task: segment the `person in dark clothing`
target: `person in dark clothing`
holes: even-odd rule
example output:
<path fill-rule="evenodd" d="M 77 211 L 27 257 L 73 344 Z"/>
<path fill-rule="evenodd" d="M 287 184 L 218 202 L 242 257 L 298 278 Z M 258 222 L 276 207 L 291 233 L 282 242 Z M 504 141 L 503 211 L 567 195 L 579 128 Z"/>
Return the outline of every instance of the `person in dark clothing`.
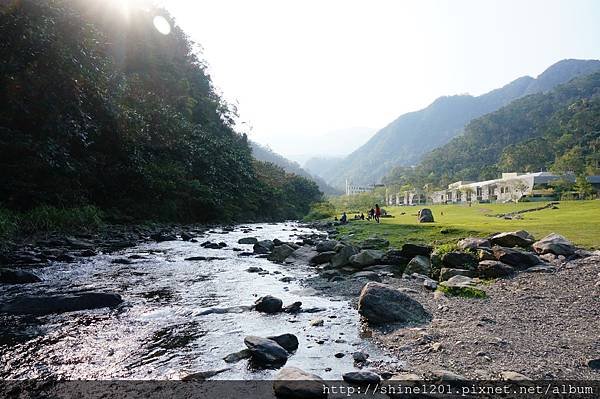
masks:
<path fill-rule="evenodd" d="M 361 212 L 360 218 L 361 220 L 365 220 L 365 218 L 364 213 Z"/>
<path fill-rule="evenodd" d="M 377 205 L 376 203 L 374 213 L 375 215 L 375 219 L 377 223 L 380 223 L 381 210 L 378 204 Z"/>
<path fill-rule="evenodd" d="M 346 224 L 347 222 L 347 216 L 345 212 L 341 215 L 340 221 L 342 224 Z"/>

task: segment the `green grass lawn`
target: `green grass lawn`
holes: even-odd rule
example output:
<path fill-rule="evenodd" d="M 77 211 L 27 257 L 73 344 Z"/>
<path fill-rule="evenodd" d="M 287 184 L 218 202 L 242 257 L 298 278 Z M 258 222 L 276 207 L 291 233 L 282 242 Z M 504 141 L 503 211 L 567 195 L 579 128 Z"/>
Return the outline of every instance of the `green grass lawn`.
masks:
<path fill-rule="evenodd" d="M 351 220 L 348 225 L 339 227 L 340 235 L 347 236 L 350 241 L 357 242 L 372 236 L 384 237 L 389 240 L 392 246 L 399 247 L 406 242 L 420 242 L 434 245 L 456 241 L 467 236 L 486 236 L 492 233 L 505 231 L 526 230 L 537 238 L 541 238 L 551 232 L 559 233 L 578 245 L 592 249 L 600 249 L 600 201 L 569 201 L 561 202 L 557 205 L 559 209 L 548 209 L 522 214 L 523 220 L 506 220 L 485 215 L 512 212 L 518 210 L 540 207 L 547 203 L 488 204 L 458 205 L 434 205 L 406 207 L 385 207 L 394 218 L 382 218 L 379 225 L 374 222 Z M 424 207 L 431 208 L 436 222 L 421 224 L 417 222 L 417 211 Z M 349 213 L 349 218 L 353 217 L 353 213 Z"/>

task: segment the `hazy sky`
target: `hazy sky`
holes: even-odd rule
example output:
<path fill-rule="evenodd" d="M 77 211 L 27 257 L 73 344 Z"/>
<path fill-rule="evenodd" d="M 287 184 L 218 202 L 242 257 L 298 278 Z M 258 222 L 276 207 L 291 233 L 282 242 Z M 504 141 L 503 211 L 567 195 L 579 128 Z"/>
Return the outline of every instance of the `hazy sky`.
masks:
<path fill-rule="evenodd" d="M 191 38 L 204 48 L 203 54 L 214 82 L 228 100 L 238 103 L 240 118 L 252 139 L 292 158 L 299 155 L 331 153 L 332 146 L 350 152 L 362 141 L 353 136 L 341 141 L 339 129 L 357 127 L 381 128 L 405 112 L 421 109 L 441 95 L 468 93 L 478 95 L 503 85 L 522 75 L 536 76 L 553 63 L 565 58 L 600 59 L 600 0 L 441 0 L 435 1 L 271 0 L 162 0 L 164 4 Z"/>

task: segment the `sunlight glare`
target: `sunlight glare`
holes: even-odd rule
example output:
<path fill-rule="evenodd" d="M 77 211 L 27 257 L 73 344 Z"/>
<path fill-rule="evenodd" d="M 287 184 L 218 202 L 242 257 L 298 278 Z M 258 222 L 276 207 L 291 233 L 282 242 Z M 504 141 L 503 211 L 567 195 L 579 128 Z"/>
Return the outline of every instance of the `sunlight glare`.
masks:
<path fill-rule="evenodd" d="M 162 16 L 158 15 L 154 17 L 153 22 L 154 26 L 158 31 L 159 32 L 164 35 L 168 35 L 170 33 L 171 29 L 170 23 Z"/>

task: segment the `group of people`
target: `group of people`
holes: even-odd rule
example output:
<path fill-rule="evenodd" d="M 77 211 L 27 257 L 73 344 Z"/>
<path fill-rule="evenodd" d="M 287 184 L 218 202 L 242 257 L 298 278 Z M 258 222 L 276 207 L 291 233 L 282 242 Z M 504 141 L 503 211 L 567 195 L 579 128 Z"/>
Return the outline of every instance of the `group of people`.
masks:
<path fill-rule="evenodd" d="M 381 211 L 381 210 L 378 204 L 375 204 L 375 207 L 370 209 L 367 213 L 367 220 L 374 220 L 378 223 L 380 223 Z M 341 224 L 345 224 L 349 221 L 347 215 L 344 211 L 343 213 L 339 221 L 340 221 Z M 361 211 L 360 215 L 355 213 L 354 218 L 356 220 L 365 220 L 365 215 Z M 334 219 L 337 220 L 337 217 Z"/>

